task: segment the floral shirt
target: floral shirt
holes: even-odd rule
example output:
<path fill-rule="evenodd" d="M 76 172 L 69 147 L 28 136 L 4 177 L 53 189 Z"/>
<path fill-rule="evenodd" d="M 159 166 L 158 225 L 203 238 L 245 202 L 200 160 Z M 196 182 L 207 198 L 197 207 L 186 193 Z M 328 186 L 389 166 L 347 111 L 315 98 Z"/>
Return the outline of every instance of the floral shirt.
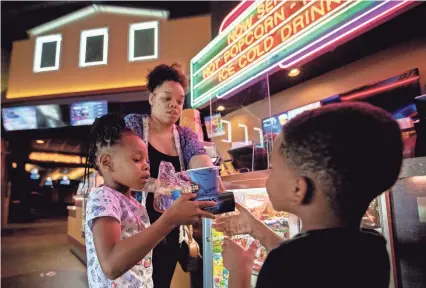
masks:
<path fill-rule="evenodd" d="M 121 193 L 107 186 L 103 186 L 96 189 L 89 193 L 86 209 L 85 239 L 86 243 L 88 284 L 90 288 L 122 288 L 126 287 L 137 288 L 153 288 L 152 273 L 152 251 L 147 255 L 131 269 L 115 280 L 108 279 L 102 270 L 97 255 L 93 240 L 92 227 L 93 220 L 100 217 L 111 217 L 117 219 L 121 227 L 121 240 L 126 239 L 146 229 L 150 224 L 146 209 L 142 205 L 132 198 L 128 198 Z"/>
<path fill-rule="evenodd" d="M 198 155 L 203 155 L 207 154 L 206 150 L 202 144 L 198 139 L 196 134 L 190 129 L 186 127 L 182 127 L 175 125 L 179 135 L 179 145 L 182 151 L 177 151 L 182 155 L 183 165 L 185 170 L 189 168 L 189 163 L 192 157 Z M 139 136 L 142 139 L 147 142 L 144 134 L 148 129 L 148 115 L 130 114 L 125 117 L 126 126 Z"/>

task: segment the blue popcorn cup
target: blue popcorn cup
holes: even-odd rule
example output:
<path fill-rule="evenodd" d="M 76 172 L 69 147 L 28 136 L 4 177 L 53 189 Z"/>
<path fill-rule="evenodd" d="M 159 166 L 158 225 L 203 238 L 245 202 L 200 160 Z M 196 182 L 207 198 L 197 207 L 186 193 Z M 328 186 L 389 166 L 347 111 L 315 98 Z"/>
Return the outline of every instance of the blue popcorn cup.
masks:
<path fill-rule="evenodd" d="M 218 188 L 217 184 L 218 184 L 219 169 L 216 165 L 211 167 L 206 167 L 194 169 L 187 170 L 187 173 L 191 180 L 191 185 L 192 193 L 196 193 L 197 197 L 193 200 L 197 200 L 198 197 L 217 195 L 218 193 Z"/>
<path fill-rule="evenodd" d="M 235 203 L 234 194 L 231 192 L 219 193 L 218 189 L 218 185 L 219 167 L 215 166 L 211 167 L 207 167 L 195 169 L 188 170 L 187 173 L 191 180 L 192 184 L 192 192 L 196 194 L 195 201 L 215 201 L 217 205 L 210 207 L 206 207 L 202 209 L 213 214 L 218 214 L 235 211 Z"/>

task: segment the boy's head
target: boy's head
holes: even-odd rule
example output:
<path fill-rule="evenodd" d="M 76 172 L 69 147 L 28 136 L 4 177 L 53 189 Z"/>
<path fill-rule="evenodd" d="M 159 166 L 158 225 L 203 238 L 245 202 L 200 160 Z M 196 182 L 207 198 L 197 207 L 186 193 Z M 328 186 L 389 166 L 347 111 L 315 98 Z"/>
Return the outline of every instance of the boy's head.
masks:
<path fill-rule="evenodd" d="M 271 163 L 272 169 L 267 185 L 268 194 L 275 209 L 296 214 L 309 213 L 309 209 L 320 209 L 331 212 L 340 219 L 348 222 L 359 221 L 372 200 L 393 185 L 397 180 L 402 162 L 403 145 L 399 126 L 386 111 L 368 104 L 351 102 L 330 105 L 302 113 L 290 121 L 283 127 L 283 131 L 275 141 L 273 149 Z"/>
<path fill-rule="evenodd" d="M 88 148 L 87 163 L 88 168 L 93 168 L 98 170 L 104 178 L 105 184 L 114 185 L 119 187 L 140 189 L 144 187 L 149 177 L 149 166 L 147 162 L 147 148 L 144 142 L 126 126 L 123 117 L 113 114 L 107 114 L 97 119 L 92 126 L 89 138 Z"/>

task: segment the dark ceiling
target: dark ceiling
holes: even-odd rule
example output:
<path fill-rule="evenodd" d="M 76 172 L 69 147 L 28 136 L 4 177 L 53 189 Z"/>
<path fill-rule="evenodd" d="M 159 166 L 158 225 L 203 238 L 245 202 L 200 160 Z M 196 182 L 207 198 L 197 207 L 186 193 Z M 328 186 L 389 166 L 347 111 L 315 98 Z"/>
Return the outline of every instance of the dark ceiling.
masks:
<path fill-rule="evenodd" d="M 32 28 L 93 4 L 100 4 L 141 8 L 162 9 L 170 11 L 170 19 L 185 17 L 210 13 L 210 2 L 206 1 L 1 1 L 1 46 L 2 50 L 10 51 L 12 47 L 12 42 L 29 38 L 25 31 Z"/>

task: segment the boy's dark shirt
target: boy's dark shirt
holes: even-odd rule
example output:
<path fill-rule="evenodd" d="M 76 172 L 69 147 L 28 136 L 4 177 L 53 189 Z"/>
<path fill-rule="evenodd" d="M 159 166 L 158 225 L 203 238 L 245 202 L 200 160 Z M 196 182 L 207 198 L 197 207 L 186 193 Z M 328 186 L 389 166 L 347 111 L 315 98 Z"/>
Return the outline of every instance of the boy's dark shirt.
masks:
<path fill-rule="evenodd" d="M 390 266 L 389 258 L 386 248 L 386 241 L 380 234 L 373 230 L 351 230 L 343 228 L 328 229 L 311 231 L 299 234 L 291 240 L 285 242 L 270 252 L 259 274 L 256 288 L 286 287 L 300 287 L 343 288 L 350 287 L 359 288 L 364 287 L 389 288 Z"/>

